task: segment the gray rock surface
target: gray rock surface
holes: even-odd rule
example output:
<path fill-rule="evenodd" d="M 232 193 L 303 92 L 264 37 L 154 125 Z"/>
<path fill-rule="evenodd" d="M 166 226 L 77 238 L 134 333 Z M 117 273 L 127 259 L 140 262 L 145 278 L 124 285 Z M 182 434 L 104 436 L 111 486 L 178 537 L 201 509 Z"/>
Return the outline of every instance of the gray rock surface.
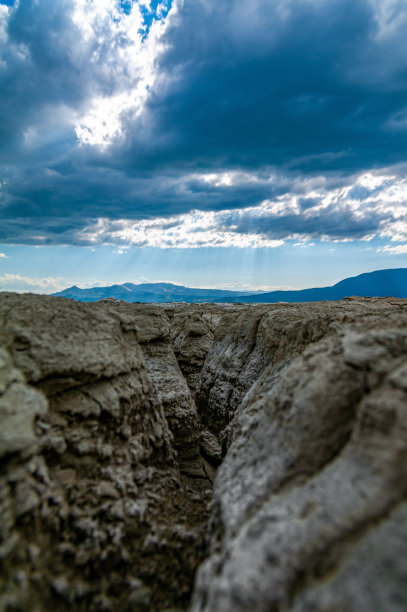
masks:
<path fill-rule="evenodd" d="M 231 445 L 215 480 L 211 554 L 198 573 L 192 607 L 192 612 L 267 611 L 273 610 L 318 611 L 401 611 L 407 608 L 407 557 L 403 551 L 407 543 L 407 317 L 406 304 L 365 303 L 352 302 L 353 312 L 334 335 L 332 321 L 327 325 L 328 336 L 307 348 L 285 367 L 270 365 L 243 400 L 231 425 Z"/>
<path fill-rule="evenodd" d="M 244 396 L 267 368 L 283 367 L 294 357 L 300 354 L 308 344 L 313 343 L 328 335 L 336 335 L 345 326 L 363 330 L 382 326 L 393 327 L 405 324 L 404 319 L 398 319 L 398 315 L 406 312 L 402 300 L 386 300 L 348 298 L 340 302 L 327 302 L 292 304 L 242 305 L 234 311 L 231 306 L 223 311 L 223 315 L 216 328 L 213 342 L 202 368 L 196 388 L 196 401 L 201 420 L 207 425 L 212 432 L 220 434 L 232 419 Z"/>
<path fill-rule="evenodd" d="M 207 355 L 213 344 L 214 335 L 224 313 L 225 309 L 216 305 L 207 304 L 203 306 L 199 305 L 176 306 L 176 308 L 165 308 L 171 323 L 171 336 L 175 354 L 182 372 L 194 396 Z"/>
<path fill-rule="evenodd" d="M 173 438 L 139 344 L 136 320 L 125 310 L 113 304 L 83 304 L 43 296 L 2 294 L 0 301 L 0 411 L 2 422 L 0 438 L 0 554 L 2 565 L 0 581 L 0 610 L 157 610 L 179 605 L 184 609 L 188 601 L 195 568 L 202 556 L 207 497 L 188 487 L 180 473 L 173 447 Z M 150 316 L 140 332 L 142 339 L 157 332 Z"/>
<path fill-rule="evenodd" d="M 199 434 L 197 413 L 190 389 L 181 371 L 174 352 L 171 335 L 171 327 L 170 320 L 162 307 L 146 304 L 140 304 L 136 306 L 123 302 L 101 302 L 98 307 L 107 306 L 109 313 L 113 312 L 129 321 L 129 326 L 137 329 L 137 337 L 145 359 L 149 379 L 153 384 L 173 437 L 173 446 L 182 472 L 189 476 L 204 479 L 203 487 L 208 489 L 208 478 L 199 448 Z"/>
<path fill-rule="evenodd" d="M 0 348 L 0 421 L 1 425 L 0 434 L 0 458 L 5 457 L 13 453 L 22 453 L 29 456 L 35 450 L 37 439 L 34 430 L 34 418 L 45 414 L 47 410 L 47 404 L 43 395 L 26 385 L 21 371 L 13 367 L 10 356 L 5 349 Z"/>
<path fill-rule="evenodd" d="M 130 304 L 108 299 L 91 305 L 45 296 L 0 294 L 0 610 L 121 610 L 161 612 L 188 608 L 197 565 L 207 557 L 197 574 L 191 608 L 193 612 L 333 611 L 396 612 L 407 609 L 407 487 L 407 301 L 391 299 L 348 299 L 335 303 L 254 305 L 162 305 Z M 211 484 L 217 468 L 210 521 Z"/>

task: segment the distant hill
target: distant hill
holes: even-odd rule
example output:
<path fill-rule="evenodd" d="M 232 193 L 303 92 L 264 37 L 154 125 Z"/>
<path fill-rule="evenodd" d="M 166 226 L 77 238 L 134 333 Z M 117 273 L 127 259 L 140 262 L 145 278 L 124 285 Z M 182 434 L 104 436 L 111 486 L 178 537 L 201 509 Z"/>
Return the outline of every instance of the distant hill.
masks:
<path fill-rule="evenodd" d="M 376 271 L 345 279 L 330 287 L 285 291 L 261 292 L 242 292 L 211 289 L 190 288 L 169 283 L 151 283 L 137 284 L 127 283 L 120 285 L 82 289 L 74 286 L 53 295 L 87 302 L 91 302 L 110 297 L 130 302 L 136 302 L 159 303 L 184 301 L 190 303 L 216 302 L 227 303 L 243 302 L 252 303 L 301 302 L 332 300 L 340 300 L 347 296 L 360 296 L 383 297 L 390 296 L 402 298 L 407 298 L 407 268 L 401 268 Z"/>
<path fill-rule="evenodd" d="M 55 296 L 70 298 L 80 301 L 91 302 L 106 298 L 114 298 L 124 300 L 128 302 L 144 302 L 151 303 L 177 302 L 184 301 L 190 303 L 211 302 L 215 302 L 223 300 L 232 301 L 232 297 L 238 297 L 250 295 L 252 293 L 244 293 L 233 291 L 210 289 L 194 288 L 190 288 L 169 283 L 151 283 L 139 284 L 125 283 L 121 285 L 114 285 L 106 287 L 97 287 L 86 289 L 81 289 L 76 286 L 71 287 L 63 291 L 53 294 Z"/>
<path fill-rule="evenodd" d="M 345 279 L 330 287 L 314 288 L 299 290 L 265 292 L 255 295 L 243 295 L 218 301 L 225 302 L 266 303 L 289 302 L 307 302 L 328 300 L 333 301 L 342 299 L 347 296 L 376 297 L 384 297 L 389 296 L 401 298 L 407 298 L 407 268 L 400 268 L 375 271 Z"/>

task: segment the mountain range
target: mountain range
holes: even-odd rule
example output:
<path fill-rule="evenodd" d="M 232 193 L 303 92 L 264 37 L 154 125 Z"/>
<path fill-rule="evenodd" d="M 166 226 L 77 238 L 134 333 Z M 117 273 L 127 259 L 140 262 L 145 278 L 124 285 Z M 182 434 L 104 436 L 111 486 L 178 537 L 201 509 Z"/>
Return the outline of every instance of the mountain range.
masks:
<path fill-rule="evenodd" d="M 150 302 L 154 303 L 177 302 L 199 303 L 208 302 L 234 303 L 238 302 L 251 303 L 304 302 L 331 300 L 339 300 L 349 296 L 391 297 L 407 298 L 407 267 L 394 269 L 380 270 L 344 279 L 332 286 L 299 290 L 263 292 L 243 292 L 212 289 L 191 288 L 169 283 L 151 283 L 137 284 L 127 283 L 105 287 L 97 287 L 84 289 L 74 286 L 52 295 L 88 302 L 92 302 L 105 298 L 115 298 L 130 302 Z"/>
<path fill-rule="evenodd" d="M 115 298 L 130 302 L 151 302 L 155 303 L 176 302 L 200 303 L 207 302 L 231 301 L 236 297 L 252 295 L 256 292 L 240 292 L 225 290 L 214 289 L 192 288 L 187 287 L 170 283 L 145 283 L 141 284 L 125 283 L 124 284 L 84 289 L 74 286 L 52 295 L 69 298 L 81 301 L 91 302 L 106 298 Z"/>

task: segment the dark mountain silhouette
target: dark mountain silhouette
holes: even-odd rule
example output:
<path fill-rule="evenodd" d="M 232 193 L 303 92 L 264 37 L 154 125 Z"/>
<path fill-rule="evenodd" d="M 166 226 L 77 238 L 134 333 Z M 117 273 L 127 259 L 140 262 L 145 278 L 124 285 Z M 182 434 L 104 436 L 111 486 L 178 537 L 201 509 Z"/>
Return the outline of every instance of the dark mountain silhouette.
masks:
<path fill-rule="evenodd" d="M 407 298 L 407 268 L 381 270 L 363 274 L 345 279 L 330 287 L 314 288 L 299 290 L 266 292 L 256 295 L 243 295 L 229 299 L 220 299 L 221 302 L 269 303 L 284 302 L 308 302 L 329 300 L 333 301 L 342 299 L 347 296 L 376 297 L 384 297 L 389 296 L 401 298 Z"/>

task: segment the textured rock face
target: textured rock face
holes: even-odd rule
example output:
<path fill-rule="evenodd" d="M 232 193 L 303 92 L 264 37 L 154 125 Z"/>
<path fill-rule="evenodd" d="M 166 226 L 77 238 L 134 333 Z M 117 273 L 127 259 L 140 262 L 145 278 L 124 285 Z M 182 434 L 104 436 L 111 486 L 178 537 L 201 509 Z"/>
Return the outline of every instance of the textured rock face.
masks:
<path fill-rule="evenodd" d="M 163 308 L 146 304 L 134 305 L 123 302 L 105 302 L 109 312 L 113 312 L 129 321 L 129 325 L 138 330 L 138 340 L 146 362 L 148 376 L 153 384 L 170 429 L 173 435 L 173 447 L 176 453 L 178 463 L 183 473 L 189 476 L 204 479 L 202 485 L 208 489 L 208 479 L 199 449 L 199 433 L 196 409 L 189 387 L 180 369 L 174 351 L 171 339 L 171 330 L 170 321 Z"/>
<path fill-rule="evenodd" d="M 176 604 L 186 607 L 196 562 L 200 559 L 201 524 L 205 519 L 204 502 L 195 491 L 195 499 L 183 482 L 176 462 L 171 432 L 138 343 L 136 323 L 124 309 L 107 304 L 88 305 L 38 296 L 3 295 L 0 305 L 0 414 L 2 421 L 0 448 L 2 467 L 0 486 L 1 545 L 0 552 L 2 564 L 0 610 L 64 610 L 153 610 Z"/>
<path fill-rule="evenodd" d="M 231 426 L 232 443 L 215 481 L 212 526 L 212 554 L 198 572 L 192 610 L 209 612 L 291 610 L 300 611 L 405 610 L 407 606 L 407 560 L 402 551 L 407 542 L 407 320 L 405 305 L 381 310 L 363 303 L 357 323 L 342 325 L 342 331 L 311 345 L 285 368 L 270 366 L 244 399 Z M 362 327 L 369 329 L 363 332 L 353 330 Z"/>
<path fill-rule="evenodd" d="M 188 609 L 197 565 L 207 557 L 197 574 L 191 608 L 195 612 L 296 611 L 399 611 L 407 609 L 407 501 L 407 301 L 350 299 L 335 303 L 258 305 L 163 305 L 131 304 L 109 300 L 90 305 L 44 296 L 0 294 L 0 610 L 123 610 L 159 612 Z M 213 476 L 220 463 L 214 483 L 211 521 L 208 511 Z"/>
<path fill-rule="evenodd" d="M 401 300 L 390 301 L 369 299 L 361 300 L 352 298 L 339 302 L 322 302 L 310 304 L 278 304 L 250 306 L 244 304 L 235 310 L 230 308 L 224 311 L 215 331 L 213 343 L 208 353 L 200 374 L 196 390 L 196 400 L 202 421 L 213 431 L 219 434 L 232 419 L 244 396 L 267 368 L 286 365 L 292 358 L 300 354 L 308 344 L 316 342 L 325 336 L 337 334 L 346 326 L 363 330 L 382 326 L 389 327 L 403 325 L 404 321 L 398 317 L 404 313 L 404 307 Z"/>
<path fill-rule="evenodd" d="M 214 335 L 226 308 L 208 304 L 204 306 L 193 305 L 183 306 L 178 305 L 174 308 L 165 308 L 171 322 L 171 336 L 175 354 L 181 370 L 191 390 L 195 393 L 206 357 L 213 344 Z"/>

